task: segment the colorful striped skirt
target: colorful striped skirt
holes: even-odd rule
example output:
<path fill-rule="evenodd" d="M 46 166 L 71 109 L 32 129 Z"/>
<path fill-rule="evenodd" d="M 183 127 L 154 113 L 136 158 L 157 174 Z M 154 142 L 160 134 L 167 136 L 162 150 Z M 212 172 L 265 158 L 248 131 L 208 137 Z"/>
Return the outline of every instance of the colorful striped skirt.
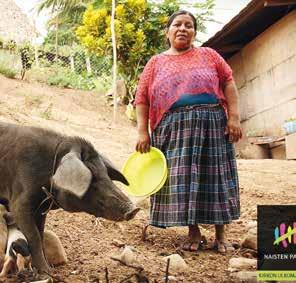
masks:
<path fill-rule="evenodd" d="M 152 134 L 152 145 L 160 149 L 166 156 L 168 167 L 168 180 L 162 189 L 151 197 L 150 220 L 151 225 L 160 227 L 183 226 L 193 225 L 201 223 L 206 224 L 226 224 L 239 217 L 240 212 L 239 188 L 234 146 L 229 141 L 224 132 L 226 127 L 227 119 L 223 108 L 218 105 L 193 105 L 174 109 L 165 114 L 160 123 Z"/>

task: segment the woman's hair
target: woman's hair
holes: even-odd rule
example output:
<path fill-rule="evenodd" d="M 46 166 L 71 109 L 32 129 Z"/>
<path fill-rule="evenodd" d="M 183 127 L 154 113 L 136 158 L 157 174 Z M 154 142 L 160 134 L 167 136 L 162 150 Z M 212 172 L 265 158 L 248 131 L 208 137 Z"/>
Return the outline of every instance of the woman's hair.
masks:
<path fill-rule="evenodd" d="M 166 27 L 168 29 L 172 23 L 175 18 L 180 15 L 189 15 L 192 19 L 194 27 L 195 32 L 197 29 L 197 23 L 196 19 L 193 14 L 185 10 L 180 10 L 175 12 L 169 17 L 169 18 L 167 22 Z"/>
<path fill-rule="evenodd" d="M 197 29 L 197 23 L 196 19 L 193 14 L 185 10 L 180 10 L 175 12 L 169 17 L 169 18 L 166 25 L 166 30 L 168 30 L 175 18 L 180 15 L 189 15 L 192 19 L 195 32 Z M 168 46 L 170 47 L 171 45 L 169 39 L 166 40 Z"/>

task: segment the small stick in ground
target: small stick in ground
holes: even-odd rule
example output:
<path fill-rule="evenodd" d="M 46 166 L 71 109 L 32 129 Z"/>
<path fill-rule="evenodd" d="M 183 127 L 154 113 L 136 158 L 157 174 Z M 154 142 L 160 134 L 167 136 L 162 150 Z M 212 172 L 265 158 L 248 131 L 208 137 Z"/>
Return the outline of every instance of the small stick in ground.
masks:
<path fill-rule="evenodd" d="M 147 226 L 146 224 L 142 231 L 141 241 L 142 239 L 142 241 L 146 241 L 147 235 L 147 230 L 150 225 L 149 223 Z"/>
<path fill-rule="evenodd" d="M 167 261 L 166 271 L 165 276 L 165 283 L 168 283 L 169 277 L 169 272 L 170 258 L 168 258 Z"/>
<path fill-rule="evenodd" d="M 108 273 L 108 269 L 109 268 L 105 267 L 105 275 L 106 283 L 109 283 Z"/>

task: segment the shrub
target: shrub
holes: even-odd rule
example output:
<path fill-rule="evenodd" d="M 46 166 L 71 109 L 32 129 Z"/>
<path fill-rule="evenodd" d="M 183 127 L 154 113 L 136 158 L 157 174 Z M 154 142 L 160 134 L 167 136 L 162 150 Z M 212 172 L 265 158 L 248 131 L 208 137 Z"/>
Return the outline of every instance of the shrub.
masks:
<path fill-rule="evenodd" d="M 26 80 L 31 81 L 33 81 L 41 83 L 47 83 L 49 77 L 50 77 L 56 74 L 56 69 L 53 67 L 37 67 L 33 65 L 33 67 L 29 70 L 27 71 L 26 76 Z"/>
<path fill-rule="evenodd" d="M 4 45 L 4 41 L 0 36 L 0 49 L 3 49 Z"/>
<path fill-rule="evenodd" d="M 118 72 L 125 82 L 128 92 L 129 99 L 132 100 L 138 77 L 148 59 L 153 55 L 164 48 L 166 44 L 162 32 L 164 28 L 168 15 L 177 10 L 179 6 L 176 0 L 168 1 L 168 0 L 161 4 L 154 3 L 143 0 L 117 0 L 115 25 L 118 59 Z M 112 58 L 112 48 L 110 23 L 111 19 L 111 1 L 107 0 L 97 7 L 90 5 L 85 12 L 83 18 L 83 23 L 77 28 L 76 33 L 81 44 L 91 53 L 99 57 Z"/>
<path fill-rule="evenodd" d="M 56 73 L 48 78 L 47 83 L 50 85 L 54 85 L 62 87 L 63 87 L 86 90 L 91 90 L 95 88 L 95 85 L 92 79 L 92 78 L 87 75 L 82 75 L 71 72 L 69 69 L 62 68 L 58 68 Z"/>
<path fill-rule="evenodd" d="M 17 76 L 17 71 L 14 69 L 6 66 L 2 64 L 0 64 L 0 73 L 6 77 L 11 78 L 15 78 L 16 74 Z"/>
<path fill-rule="evenodd" d="M 106 93 L 112 86 L 112 76 L 109 74 L 102 74 L 102 75 L 93 80 L 93 83 L 94 81 L 96 91 L 98 91 L 100 93 Z"/>
<path fill-rule="evenodd" d="M 16 51 L 17 47 L 17 45 L 15 41 L 14 40 L 10 40 L 6 42 L 4 46 L 4 48 L 12 52 L 15 51 Z"/>
<path fill-rule="evenodd" d="M 15 77 L 19 72 L 20 74 L 21 66 L 20 57 L 18 54 L 10 53 L 9 51 L 5 50 L 0 50 L 0 73 L 9 78 L 15 78 Z"/>

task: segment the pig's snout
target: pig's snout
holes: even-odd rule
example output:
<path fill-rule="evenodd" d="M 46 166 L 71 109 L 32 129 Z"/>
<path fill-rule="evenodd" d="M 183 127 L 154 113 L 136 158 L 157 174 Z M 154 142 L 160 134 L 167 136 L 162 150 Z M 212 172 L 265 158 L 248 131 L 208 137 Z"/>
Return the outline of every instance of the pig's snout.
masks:
<path fill-rule="evenodd" d="M 139 212 L 140 208 L 135 208 L 130 211 L 126 213 L 125 212 L 124 219 L 125 220 L 127 221 L 133 219 L 138 212 Z"/>

